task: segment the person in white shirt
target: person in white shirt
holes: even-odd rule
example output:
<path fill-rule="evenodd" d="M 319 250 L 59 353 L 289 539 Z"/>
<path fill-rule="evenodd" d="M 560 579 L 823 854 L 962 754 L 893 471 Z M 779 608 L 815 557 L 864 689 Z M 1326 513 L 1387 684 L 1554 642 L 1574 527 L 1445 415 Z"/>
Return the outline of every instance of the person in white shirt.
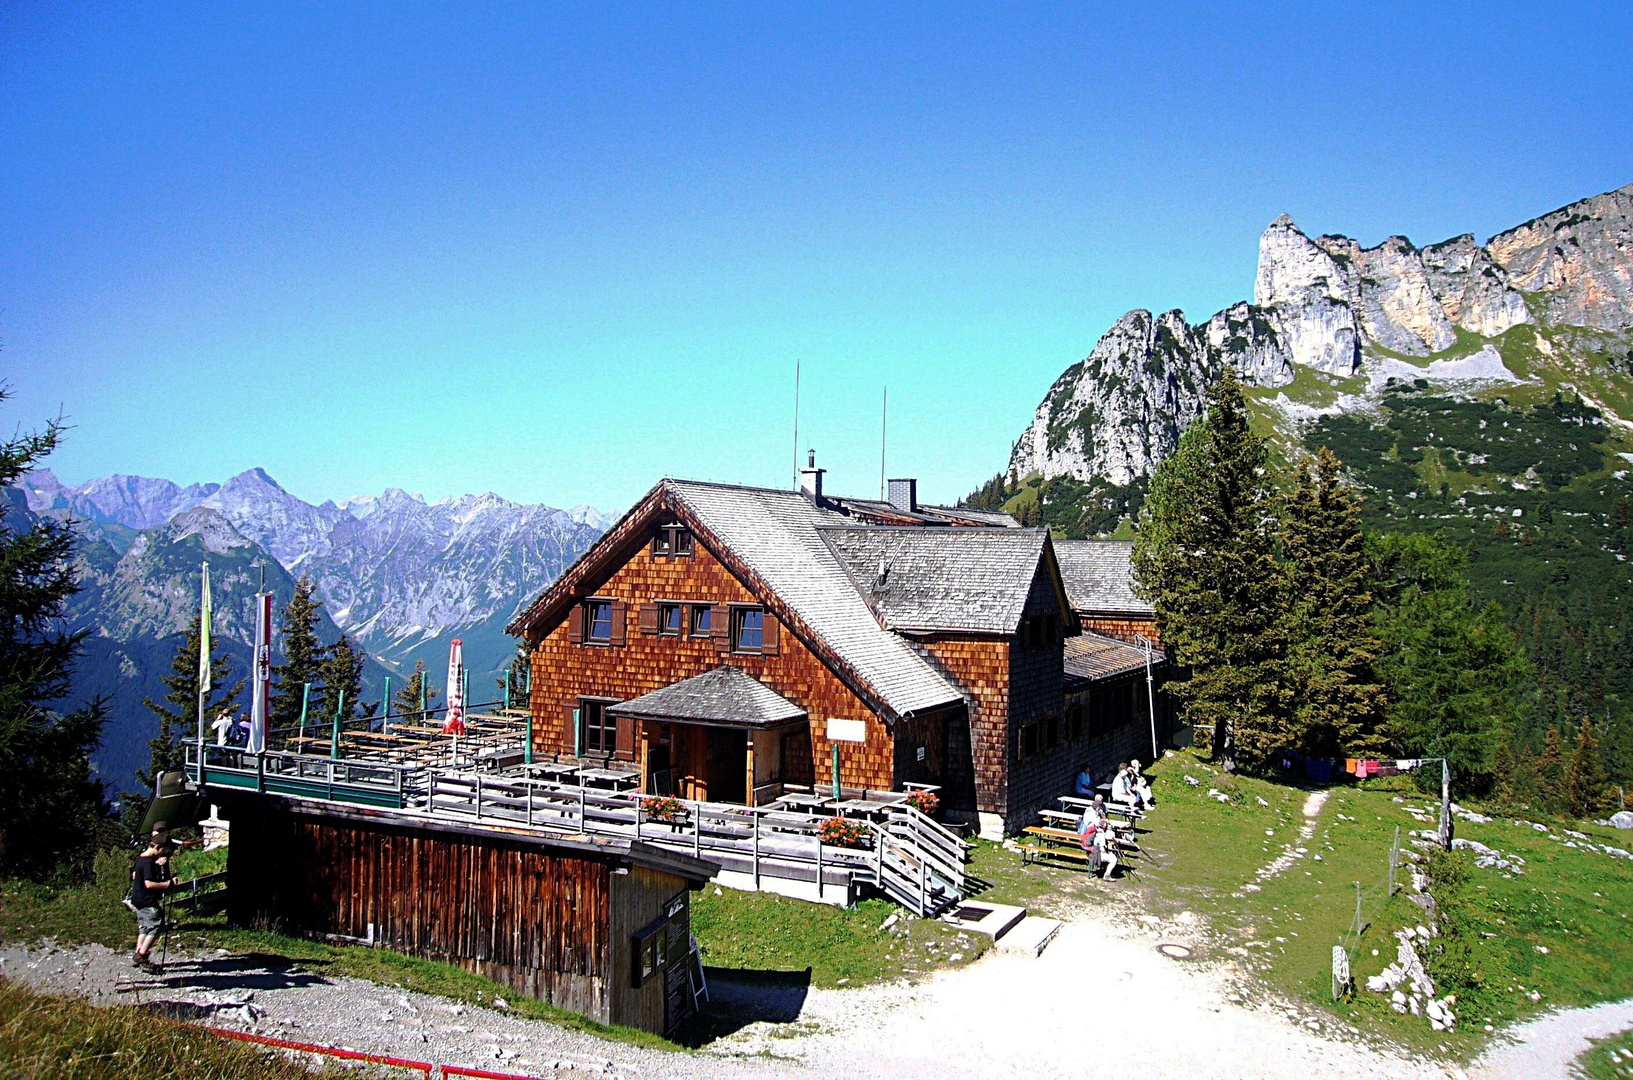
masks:
<path fill-rule="evenodd" d="M 229 737 L 235 722 L 233 717 L 228 711 L 224 711 L 211 723 L 211 728 L 215 733 L 217 747 L 224 747 L 228 745 Z"/>
<path fill-rule="evenodd" d="M 1130 761 L 1129 774 L 1131 790 L 1137 801 L 1139 808 L 1143 810 L 1154 805 L 1154 800 L 1148 780 L 1144 777 L 1141 768 L 1141 763 L 1137 758 Z"/>
<path fill-rule="evenodd" d="M 1113 830 L 1108 822 L 1103 821 L 1095 833 L 1093 839 L 1094 853 L 1101 868 L 1103 879 L 1109 879 L 1118 864 L 1116 839 Z"/>
<path fill-rule="evenodd" d="M 1110 801 L 1114 803 L 1128 806 L 1132 808 L 1136 806 L 1137 800 L 1129 775 L 1129 767 L 1126 762 L 1119 765 L 1119 769 L 1111 784 Z"/>

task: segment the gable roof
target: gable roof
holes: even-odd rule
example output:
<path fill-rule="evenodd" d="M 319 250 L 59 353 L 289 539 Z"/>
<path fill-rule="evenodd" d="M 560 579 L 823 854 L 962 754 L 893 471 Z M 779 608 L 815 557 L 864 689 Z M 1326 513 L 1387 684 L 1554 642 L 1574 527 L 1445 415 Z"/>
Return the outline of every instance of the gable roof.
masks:
<path fill-rule="evenodd" d="M 1068 682 L 1084 683 L 1126 674 L 1144 668 L 1146 657 L 1145 648 L 1105 636 L 1086 631 L 1079 635 L 1065 640 L 1063 653 L 1064 669 Z M 1166 663 L 1166 654 L 1161 650 L 1153 649 L 1150 656 L 1153 666 Z"/>
<path fill-rule="evenodd" d="M 855 587 L 890 630 L 937 630 L 1011 634 L 1017 630 L 1033 583 L 1048 546 L 1047 530 L 1011 528 L 969 529 L 875 526 L 822 526 L 819 531 L 831 550 L 845 565 Z"/>
<path fill-rule="evenodd" d="M 1055 553 L 1072 607 L 1076 612 L 1117 613 L 1153 616 L 1154 610 L 1150 603 L 1135 594 L 1131 559 L 1134 544 L 1130 541 L 1082 540 L 1063 540 L 1055 543 Z"/>
<path fill-rule="evenodd" d="M 667 479 L 661 481 L 507 626 L 507 633 L 537 635 L 539 626 L 551 625 L 591 586 L 598 575 L 647 541 L 647 529 L 660 514 L 676 515 L 686 522 L 700 543 L 727 566 L 859 695 L 887 716 L 901 716 L 960 702 L 963 695 L 903 640 L 882 627 L 852 583 L 846 569 L 818 532 L 819 525 L 848 523 L 851 519 L 839 510 L 817 506 L 797 492 Z"/>
<path fill-rule="evenodd" d="M 609 714 L 640 719 L 688 721 L 754 727 L 766 727 L 807 719 L 807 712 L 738 668 L 724 665 L 609 708 Z"/>

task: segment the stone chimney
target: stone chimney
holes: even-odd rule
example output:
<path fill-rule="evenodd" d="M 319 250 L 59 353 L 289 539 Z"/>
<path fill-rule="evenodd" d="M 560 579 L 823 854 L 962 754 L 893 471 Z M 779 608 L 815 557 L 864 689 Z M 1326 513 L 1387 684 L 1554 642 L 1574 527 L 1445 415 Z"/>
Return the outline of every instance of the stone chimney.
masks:
<path fill-rule="evenodd" d="M 892 478 L 887 481 L 887 499 L 898 510 L 909 513 L 917 513 L 919 509 L 916 490 L 916 478 Z"/>
<path fill-rule="evenodd" d="M 815 466 L 815 450 L 811 448 L 808 452 L 808 465 L 800 470 L 800 492 L 815 505 L 821 506 L 823 497 L 823 475 L 826 470 Z"/>

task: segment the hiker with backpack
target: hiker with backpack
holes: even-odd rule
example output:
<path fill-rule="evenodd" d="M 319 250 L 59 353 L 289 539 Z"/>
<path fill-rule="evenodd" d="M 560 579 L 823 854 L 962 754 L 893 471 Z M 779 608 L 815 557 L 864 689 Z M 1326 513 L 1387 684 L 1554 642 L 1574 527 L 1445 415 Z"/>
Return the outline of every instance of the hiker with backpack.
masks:
<path fill-rule="evenodd" d="M 133 964 L 141 970 L 155 970 L 150 954 L 164 929 L 164 899 L 169 890 L 179 885 L 180 881 L 171 871 L 170 858 L 174 849 L 170 839 L 167 823 L 160 820 L 154 824 L 148 845 L 138 857 L 133 876 L 130 904 L 136 912 L 137 936 Z"/>
<path fill-rule="evenodd" d="M 1086 808 L 1079 825 L 1079 837 L 1081 846 L 1090 856 L 1088 868 L 1091 875 L 1097 870 L 1102 870 L 1102 877 L 1108 879 L 1117 865 L 1116 842 L 1110 822 L 1105 812 L 1103 796 L 1095 795 L 1092 804 Z"/>

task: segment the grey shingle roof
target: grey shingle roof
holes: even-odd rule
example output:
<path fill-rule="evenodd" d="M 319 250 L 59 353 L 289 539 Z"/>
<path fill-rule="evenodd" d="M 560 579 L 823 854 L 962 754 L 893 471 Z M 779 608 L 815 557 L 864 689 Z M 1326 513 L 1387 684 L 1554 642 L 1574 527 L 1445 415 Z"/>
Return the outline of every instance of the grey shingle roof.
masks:
<path fill-rule="evenodd" d="M 690 509 L 697 519 L 758 577 L 838 656 L 845 661 L 892 712 L 903 715 L 960 701 L 963 695 L 903 640 L 882 627 L 852 583 L 844 565 L 820 534 L 818 526 L 847 524 L 846 516 L 817 507 L 796 492 L 668 479 L 669 490 Z"/>
<path fill-rule="evenodd" d="M 1144 669 L 1145 651 L 1142 647 L 1090 632 L 1085 632 L 1077 636 L 1068 638 L 1064 642 L 1064 669 L 1068 681 L 1093 681 Z M 1154 666 L 1166 662 L 1166 655 L 1160 650 L 1153 649 L 1151 658 Z"/>
<path fill-rule="evenodd" d="M 1013 633 L 1017 628 L 1042 556 L 1047 533 L 1039 529 L 858 526 L 828 527 L 819 530 L 831 549 L 845 565 L 858 592 L 867 599 L 887 627 L 893 630 L 932 630 Z"/>
<path fill-rule="evenodd" d="M 610 714 L 645 719 L 689 721 L 763 727 L 807 719 L 807 712 L 738 668 L 724 665 L 711 670 L 609 708 Z"/>
<path fill-rule="evenodd" d="M 1150 604 L 1133 592 L 1133 571 L 1130 563 L 1133 544 L 1127 541 L 1064 540 L 1054 543 L 1055 553 L 1071 604 L 1077 612 L 1129 613 L 1149 616 L 1154 613 Z"/>

